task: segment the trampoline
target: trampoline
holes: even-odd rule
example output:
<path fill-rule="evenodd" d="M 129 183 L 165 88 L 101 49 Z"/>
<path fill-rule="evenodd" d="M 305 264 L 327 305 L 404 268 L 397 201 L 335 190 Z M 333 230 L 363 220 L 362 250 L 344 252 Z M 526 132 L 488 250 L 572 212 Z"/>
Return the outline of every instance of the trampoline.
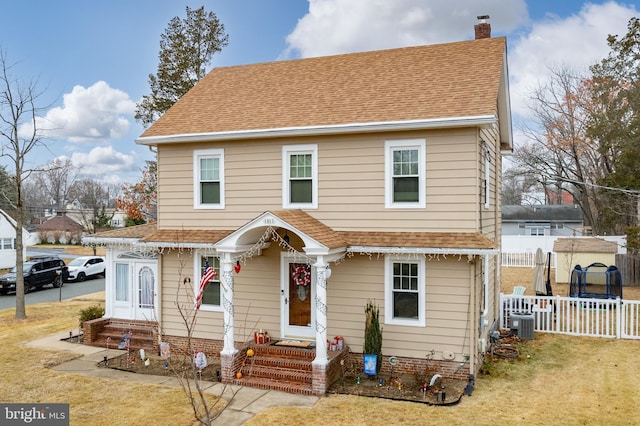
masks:
<path fill-rule="evenodd" d="M 622 298 L 622 280 L 621 273 L 615 265 L 608 266 L 602 263 L 597 262 L 591 264 L 584 268 L 579 265 L 575 266 L 571 274 L 569 293 L 571 297 L 587 298 L 610 299 Z"/>

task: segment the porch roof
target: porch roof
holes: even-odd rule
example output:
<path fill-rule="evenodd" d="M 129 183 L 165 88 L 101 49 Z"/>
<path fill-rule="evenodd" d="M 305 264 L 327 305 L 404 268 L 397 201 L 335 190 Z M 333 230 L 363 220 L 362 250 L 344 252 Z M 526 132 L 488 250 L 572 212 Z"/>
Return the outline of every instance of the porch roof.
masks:
<path fill-rule="evenodd" d="M 392 252 L 398 253 L 405 251 L 430 253 L 477 254 L 495 251 L 498 247 L 496 243 L 480 233 L 440 232 L 396 232 L 374 231 L 336 231 L 302 210 L 277 210 L 270 212 L 289 225 L 293 231 L 304 233 L 329 249 L 343 249 L 347 251 Z M 118 238 L 138 238 L 138 243 L 143 246 L 195 248 L 215 249 L 215 244 L 237 230 L 179 229 L 159 229 L 153 224 L 102 232 L 90 238 L 94 242 L 108 244 Z"/>
<path fill-rule="evenodd" d="M 357 231 L 355 232 L 340 232 L 350 246 L 371 247 L 415 247 L 446 249 L 491 249 L 498 248 L 496 244 L 488 238 L 480 233 L 431 232 L 381 232 Z"/>

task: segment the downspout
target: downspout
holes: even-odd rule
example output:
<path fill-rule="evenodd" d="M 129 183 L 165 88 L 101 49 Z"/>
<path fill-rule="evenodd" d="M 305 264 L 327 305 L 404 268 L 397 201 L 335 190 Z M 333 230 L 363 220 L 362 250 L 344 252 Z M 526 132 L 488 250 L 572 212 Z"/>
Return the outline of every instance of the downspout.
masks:
<path fill-rule="evenodd" d="M 481 320 L 480 327 L 482 333 L 488 325 L 488 321 L 487 317 L 489 296 L 488 292 L 489 286 L 489 254 L 483 256 L 483 285 L 484 301 L 483 310 L 480 319 Z"/>
<path fill-rule="evenodd" d="M 470 338 L 469 345 L 469 371 L 471 375 L 475 371 L 476 357 L 475 344 L 473 343 L 477 338 L 477 325 L 476 320 L 477 316 L 476 301 L 476 288 L 475 273 L 476 269 L 472 268 L 470 272 L 470 281 L 472 282 L 470 299 L 471 305 L 471 312 L 469 324 L 469 334 Z"/>

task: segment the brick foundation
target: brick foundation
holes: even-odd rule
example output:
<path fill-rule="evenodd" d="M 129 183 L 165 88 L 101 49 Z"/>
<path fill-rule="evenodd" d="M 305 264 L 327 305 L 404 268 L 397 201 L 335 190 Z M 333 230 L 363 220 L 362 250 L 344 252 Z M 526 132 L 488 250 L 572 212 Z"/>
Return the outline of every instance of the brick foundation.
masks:
<path fill-rule="evenodd" d="M 414 376 L 422 374 L 432 374 L 439 373 L 443 378 L 466 380 L 469 376 L 469 361 L 463 363 L 454 361 L 442 360 L 431 360 L 403 357 L 397 357 L 397 362 L 393 369 L 394 375 L 405 375 Z M 346 363 L 359 371 L 363 371 L 363 354 L 359 353 L 349 353 Z M 390 356 L 383 356 L 380 374 L 391 374 L 391 367 L 389 360 Z"/>

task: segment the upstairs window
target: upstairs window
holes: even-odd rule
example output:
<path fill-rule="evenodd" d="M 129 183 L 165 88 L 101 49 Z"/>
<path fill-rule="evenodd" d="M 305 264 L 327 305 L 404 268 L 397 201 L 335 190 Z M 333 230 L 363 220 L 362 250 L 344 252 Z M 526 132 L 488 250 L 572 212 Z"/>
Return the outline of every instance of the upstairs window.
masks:
<path fill-rule="evenodd" d="M 294 145 L 294 146 L 283 146 L 283 208 L 317 208 L 318 185 L 317 172 L 317 145 Z"/>
<path fill-rule="evenodd" d="M 223 150 L 215 149 L 209 150 L 198 150 L 194 151 L 194 208 L 199 209 L 220 209 L 224 208 L 224 154 Z"/>
<path fill-rule="evenodd" d="M 490 152 L 488 149 L 485 153 L 484 168 L 484 208 L 487 209 L 490 207 L 490 170 L 491 172 L 490 165 Z"/>
<path fill-rule="evenodd" d="M 387 141 L 385 145 L 385 207 L 390 208 L 424 208 L 426 203 L 425 189 L 426 185 L 426 142 L 422 139 L 409 140 Z"/>

